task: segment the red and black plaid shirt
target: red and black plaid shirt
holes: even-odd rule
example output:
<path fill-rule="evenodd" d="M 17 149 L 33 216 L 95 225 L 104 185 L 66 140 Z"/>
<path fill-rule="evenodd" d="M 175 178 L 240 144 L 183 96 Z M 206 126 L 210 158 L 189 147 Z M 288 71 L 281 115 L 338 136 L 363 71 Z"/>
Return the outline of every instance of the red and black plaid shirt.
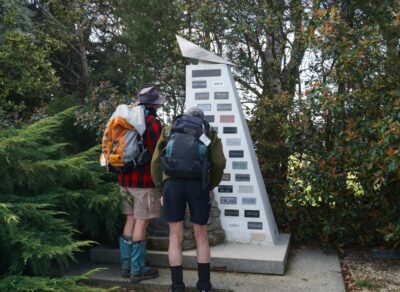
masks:
<path fill-rule="evenodd" d="M 131 172 L 120 174 L 118 176 L 119 185 L 123 187 L 150 188 L 155 188 L 151 176 L 151 161 L 141 166 L 134 168 Z M 145 108 L 151 112 L 146 116 L 146 129 L 143 135 L 144 143 L 148 150 L 151 155 L 152 156 L 160 136 L 162 130 L 162 126 L 160 122 L 156 117 L 156 110 L 152 108 Z"/>

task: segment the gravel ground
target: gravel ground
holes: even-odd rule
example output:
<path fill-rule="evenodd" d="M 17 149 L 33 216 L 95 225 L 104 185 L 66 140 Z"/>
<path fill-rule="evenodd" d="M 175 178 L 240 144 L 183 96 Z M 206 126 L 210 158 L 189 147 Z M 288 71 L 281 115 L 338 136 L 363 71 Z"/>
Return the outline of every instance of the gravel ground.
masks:
<path fill-rule="evenodd" d="M 340 260 L 347 292 L 360 291 L 400 291 L 400 260 L 378 260 L 371 257 L 370 251 L 366 251 L 348 250 Z"/>

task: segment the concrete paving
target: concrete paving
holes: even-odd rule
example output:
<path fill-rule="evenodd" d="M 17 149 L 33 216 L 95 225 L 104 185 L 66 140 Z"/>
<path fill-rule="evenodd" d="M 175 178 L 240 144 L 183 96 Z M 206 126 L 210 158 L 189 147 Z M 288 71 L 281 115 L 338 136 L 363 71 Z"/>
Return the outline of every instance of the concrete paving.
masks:
<path fill-rule="evenodd" d="M 314 248 L 301 248 L 292 250 L 289 255 L 287 269 L 285 275 L 270 275 L 230 272 L 212 272 L 211 278 L 216 292 L 230 291 L 241 292 L 287 291 L 344 292 L 345 288 L 339 261 L 337 254 L 325 254 L 320 249 Z M 139 284 L 133 286 L 128 279 L 124 279 L 119 276 L 119 266 L 114 264 L 98 264 L 86 262 L 74 266 L 69 272 L 74 274 L 79 273 L 95 267 L 104 267 L 107 269 L 95 273 L 89 277 L 88 283 L 110 287 L 111 286 L 116 286 L 132 288 L 136 291 L 168 291 L 170 283 L 170 276 L 168 268 L 160 268 L 160 277 L 154 279 L 143 281 Z M 184 280 L 188 289 L 185 291 L 197 291 L 194 289 L 197 279 L 197 271 L 193 270 L 184 270 Z"/>

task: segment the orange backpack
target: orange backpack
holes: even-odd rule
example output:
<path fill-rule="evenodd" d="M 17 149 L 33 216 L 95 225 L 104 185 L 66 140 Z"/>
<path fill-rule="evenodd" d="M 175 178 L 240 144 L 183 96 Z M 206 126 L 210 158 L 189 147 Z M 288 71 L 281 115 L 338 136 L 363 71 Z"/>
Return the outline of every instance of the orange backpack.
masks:
<path fill-rule="evenodd" d="M 143 158 L 147 151 L 147 150 L 144 146 L 142 136 L 146 128 L 145 119 L 145 111 L 143 105 L 134 106 L 122 104 L 123 105 L 119 105 L 109 120 L 105 129 L 102 141 L 102 153 L 100 159 L 101 165 L 107 167 L 111 172 L 121 173 L 128 172 L 137 166 L 143 164 Z"/>

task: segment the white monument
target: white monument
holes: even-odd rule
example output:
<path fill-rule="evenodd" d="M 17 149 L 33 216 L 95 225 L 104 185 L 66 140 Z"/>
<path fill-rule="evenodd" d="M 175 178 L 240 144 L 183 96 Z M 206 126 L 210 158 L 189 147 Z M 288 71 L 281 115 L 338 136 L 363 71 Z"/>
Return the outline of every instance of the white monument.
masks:
<path fill-rule="evenodd" d="M 230 68 L 233 64 L 179 36 L 176 36 L 183 56 L 197 61 L 196 64 L 186 65 L 186 108 L 193 106 L 198 106 L 204 111 L 206 120 L 216 129 L 224 147 L 224 152 L 227 162 L 222 181 L 214 191 L 218 205 L 221 211 L 221 222 L 226 235 L 226 242 L 231 243 L 264 246 L 269 247 L 271 252 L 277 253 L 275 247 L 279 247 L 285 265 L 290 236 L 286 234 L 279 234 L 253 145 L 232 74 Z"/>
<path fill-rule="evenodd" d="M 212 270 L 269 274 L 284 274 L 287 260 L 290 240 L 290 235 L 279 233 L 275 221 L 254 149 L 230 68 L 233 64 L 214 54 L 178 36 L 176 36 L 183 56 L 196 60 L 196 64 L 186 66 L 186 107 L 198 106 L 203 109 L 207 119 L 213 127 L 217 129 L 218 135 L 222 141 L 227 164 L 222 182 L 214 191 L 216 200 L 221 211 L 221 223 L 226 235 L 226 242 L 215 246 L 211 246 L 211 266 Z M 115 249 L 111 251 L 99 248 L 91 249 L 90 259 L 95 262 L 119 263 L 119 250 Z M 149 250 L 147 260 L 150 265 L 169 267 L 168 255 L 166 251 Z M 196 249 L 183 251 L 183 267 L 197 269 L 197 256 Z"/>

